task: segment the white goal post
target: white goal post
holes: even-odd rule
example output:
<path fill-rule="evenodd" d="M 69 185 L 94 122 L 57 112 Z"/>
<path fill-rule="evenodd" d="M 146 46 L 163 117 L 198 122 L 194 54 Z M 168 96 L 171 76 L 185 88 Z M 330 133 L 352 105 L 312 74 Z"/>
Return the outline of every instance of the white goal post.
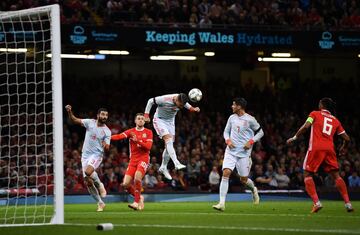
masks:
<path fill-rule="evenodd" d="M 0 226 L 14 226 L 52 224 L 64 224 L 64 189 L 63 156 L 63 122 L 61 54 L 60 13 L 59 5 L 47 6 L 17 11 L 0 12 Z M 53 56 L 45 56 L 49 54 Z"/>

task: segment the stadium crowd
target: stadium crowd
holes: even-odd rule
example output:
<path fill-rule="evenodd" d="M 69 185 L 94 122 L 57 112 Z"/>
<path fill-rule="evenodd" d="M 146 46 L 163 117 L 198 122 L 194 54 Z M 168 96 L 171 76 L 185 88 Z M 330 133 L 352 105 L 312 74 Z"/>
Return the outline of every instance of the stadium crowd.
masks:
<path fill-rule="evenodd" d="M 110 113 L 108 125 L 114 134 L 134 126 L 134 114 L 143 111 L 148 98 L 166 93 L 186 91 L 193 87 L 198 87 L 204 92 L 204 98 L 199 104 L 202 113 L 194 114 L 183 110 L 177 115 L 176 126 L 176 150 L 180 161 L 188 167 L 182 171 L 171 170 L 173 180 L 167 181 L 158 171 L 163 146 L 154 131 L 154 145 L 151 152 L 151 164 L 142 184 L 146 192 L 157 191 L 217 191 L 221 174 L 221 168 L 225 145 L 222 135 L 227 119 L 231 113 L 232 96 L 243 95 L 248 101 L 248 112 L 254 115 L 262 126 L 265 136 L 254 147 L 252 155 L 253 162 L 250 176 L 261 189 L 298 189 L 303 187 L 302 164 L 307 148 L 308 135 L 301 138 L 293 145 L 287 146 L 285 142 L 288 137 L 292 136 L 300 125 L 305 121 L 308 114 L 317 107 L 320 97 L 330 94 L 337 101 L 339 117 L 351 138 L 351 143 L 345 156 L 339 157 L 341 175 L 350 188 L 360 188 L 360 164 L 359 129 L 359 113 L 347 100 L 359 100 L 359 84 L 352 81 L 335 80 L 326 82 L 320 81 L 312 82 L 292 80 L 283 87 L 283 77 L 261 90 L 250 82 L 240 87 L 238 82 L 220 78 L 210 80 L 203 84 L 198 81 L 177 80 L 152 83 L 145 82 L 148 78 L 130 76 L 126 79 L 105 78 L 107 82 L 98 83 L 97 80 L 83 82 L 77 78 L 66 79 L 64 92 L 65 102 L 71 102 L 77 116 L 84 118 L 94 118 L 98 107 L 106 103 Z M 80 161 L 82 142 L 84 138 L 84 128 L 66 123 L 64 127 L 65 186 L 68 193 L 80 193 L 85 191 L 83 184 Z M 120 185 L 129 161 L 128 142 L 124 141 L 112 144 L 110 152 L 105 158 L 99 170 L 103 182 L 109 192 L 123 192 Z M 318 186 L 334 187 L 329 176 L 321 172 L 314 177 Z M 238 177 L 233 173 L 230 191 L 243 190 Z M 94 90 L 95 86 L 98 92 L 97 96 L 78 96 L 89 90 Z M 111 88 L 102 84 L 112 84 Z M 122 93 L 117 87 L 127 91 Z M 169 168 L 174 169 L 173 165 L 169 164 Z M 342 92 L 346 88 L 346 95 Z"/>
<path fill-rule="evenodd" d="M 288 26 L 292 28 L 299 28 L 316 27 L 337 29 L 342 28 L 356 28 L 360 27 L 360 2 L 353 0 L 332 0 L 328 1 L 322 0 L 214 0 L 66 0 L 62 1 L 56 0 L 2 0 L 0 3 L 0 11 L 18 10 L 57 3 L 61 5 L 61 17 L 63 23 L 88 23 L 105 24 L 114 23 L 131 24 L 131 22 L 141 22 L 145 24 L 169 24 L 174 27 L 178 27 L 180 22 L 183 26 L 194 27 L 201 27 L 208 28 L 215 24 L 220 25 L 267 25 Z"/>

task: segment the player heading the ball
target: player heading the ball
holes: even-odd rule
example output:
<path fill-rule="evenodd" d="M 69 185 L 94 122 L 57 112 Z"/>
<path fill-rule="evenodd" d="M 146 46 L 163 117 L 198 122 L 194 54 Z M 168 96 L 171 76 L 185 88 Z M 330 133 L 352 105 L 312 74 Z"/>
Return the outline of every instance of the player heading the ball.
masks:
<path fill-rule="evenodd" d="M 185 168 L 186 166 L 180 163 L 178 159 L 173 145 L 175 136 L 175 117 L 179 110 L 185 107 L 187 109 L 191 112 L 200 112 L 200 108 L 196 107 L 193 107 L 188 103 L 189 99 L 187 95 L 183 93 L 179 94 L 171 94 L 160 96 L 155 97 L 148 100 L 145 110 L 145 121 L 150 123 L 150 118 L 149 114 L 153 105 L 157 105 L 157 107 L 153 119 L 153 125 L 156 132 L 160 138 L 164 141 L 165 147 L 162 156 L 162 163 L 159 172 L 163 174 L 167 179 L 171 180 L 172 178 L 167 168 L 168 163 L 171 158 L 174 163 L 176 171 Z"/>

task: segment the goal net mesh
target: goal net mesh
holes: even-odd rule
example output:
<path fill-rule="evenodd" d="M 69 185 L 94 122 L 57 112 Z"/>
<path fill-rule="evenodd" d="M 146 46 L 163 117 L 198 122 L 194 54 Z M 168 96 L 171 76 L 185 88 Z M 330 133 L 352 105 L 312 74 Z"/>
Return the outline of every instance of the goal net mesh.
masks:
<path fill-rule="evenodd" d="M 9 12 L 0 12 L 0 142 L 0 225 L 15 224 L 49 223 L 54 213 L 53 204 L 54 180 L 53 147 L 53 109 L 52 68 L 51 57 L 47 56 L 51 51 L 51 13 L 50 9 L 43 8 L 39 9 Z"/>

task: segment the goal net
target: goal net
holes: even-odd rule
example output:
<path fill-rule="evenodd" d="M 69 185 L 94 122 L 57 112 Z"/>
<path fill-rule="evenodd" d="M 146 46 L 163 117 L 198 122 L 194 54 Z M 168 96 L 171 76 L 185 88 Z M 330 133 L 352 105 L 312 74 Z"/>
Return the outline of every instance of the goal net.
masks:
<path fill-rule="evenodd" d="M 0 152 L 0 226 L 49 223 L 62 224 L 64 220 L 63 209 L 63 168 L 62 101 L 61 78 L 59 5 L 42 7 L 18 11 L 0 12 Z M 53 56 L 45 56 L 49 54 Z"/>

